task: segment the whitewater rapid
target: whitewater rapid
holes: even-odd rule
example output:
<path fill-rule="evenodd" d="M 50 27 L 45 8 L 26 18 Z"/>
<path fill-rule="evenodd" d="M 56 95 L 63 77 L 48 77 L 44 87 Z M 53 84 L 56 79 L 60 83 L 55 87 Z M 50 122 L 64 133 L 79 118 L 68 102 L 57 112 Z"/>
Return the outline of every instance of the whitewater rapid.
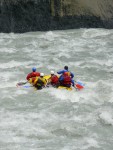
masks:
<path fill-rule="evenodd" d="M 46 32 L 32 32 L 21 34 L 14 34 L 12 33 L 8 34 L 0 33 L 0 107 L 0 149 L 3 150 L 38 150 L 97 150 L 95 149 L 103 150 L 112 150 L 113 144 L 113 91 L 113 30 L 99 29 L 77 29 L 75 30 L 52 31 Z M 69 65 L 69 70 L 73 72 L 75 75 L 74 79 L 85 84 L 85 89 L 77 92 L 76 90 L 71 91 L 49 88 L 40 91 L 36 91 L 32 88 L 17 88 L 15 83 L 22 81 L 26 81 L 26 75 L 30 72 L 32 67 L 36 67 L 38 72 L 44 72 L 45 74 L 49 74 L 51 70 L 57 71 L 63 69 L 64 65 Z"/>

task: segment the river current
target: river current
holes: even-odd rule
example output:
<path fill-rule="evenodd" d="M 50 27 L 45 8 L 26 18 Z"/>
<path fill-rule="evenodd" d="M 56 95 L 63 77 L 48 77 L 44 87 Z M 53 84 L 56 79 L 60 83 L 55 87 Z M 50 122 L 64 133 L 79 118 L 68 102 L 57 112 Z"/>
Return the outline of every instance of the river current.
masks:
<path fill-rule="evenodd" d="M 76 29 L 74 30 L 53 31 L 45 32 L 32 32 L 21 34 L 16 34 L 12 33 L 8 34 L 0 33 L 0 150 L 113 150 L 113 30 L 99 29 Z M 32 88 L 28 88 L 16 87 L 16 83 L 22 81 L 26 81 L 26 75 L 30 72 L 32 67 L 36 67 L 38 72 L 44 72 L 45 74 L 49 74 L 51 70 L 58 71 L 62 69 L 66 65 L 68 65 L 70 71 L 74 73 L 75 75 L 74 79 L 85 84 L 85 88 L 79 92 L 74 89 L 72 91 L 50 88 L 44 89 L 40 91 L 36 91 Z"/>

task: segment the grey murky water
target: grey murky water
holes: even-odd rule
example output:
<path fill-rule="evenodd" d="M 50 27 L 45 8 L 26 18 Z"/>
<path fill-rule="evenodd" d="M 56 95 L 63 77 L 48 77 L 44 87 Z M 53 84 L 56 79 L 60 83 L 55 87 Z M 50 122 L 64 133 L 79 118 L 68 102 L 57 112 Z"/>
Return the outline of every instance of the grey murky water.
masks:
<path fill-rule="evenodd" d="M 0 34 L 0 93 L 0 149 L 3 150 L 46 150 L 97 150 L 95 149 L 104 150 L 112 150 L 113 146 L 113 72 L 113 30 L 97 29 L 78 29 L 74 30 L 47 32 L 39 32 L 20 34 Z M 67 64 L 70 69 L 75 75 L 75 80 L 85 83 L 85 89 L 78 92 L 75 90 L 71 91 L 51 89 L 45 89 L 41 91 L 36 91 L 32 88 L 17 88 L 16 83 L 20 81 L 25 81 L 25 77 L 31 70 L 31 68 L 35 66 L 39 72 L 43 72 L 48 75 L 51 69 L 57 71 L 63 68 Z"/>

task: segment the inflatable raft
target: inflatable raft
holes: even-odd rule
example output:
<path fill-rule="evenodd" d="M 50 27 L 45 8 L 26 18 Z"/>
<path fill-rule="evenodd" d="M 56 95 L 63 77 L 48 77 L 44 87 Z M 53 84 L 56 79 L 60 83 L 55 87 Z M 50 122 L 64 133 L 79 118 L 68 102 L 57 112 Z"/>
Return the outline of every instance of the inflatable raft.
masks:
<path fill-rule="evenodd" d="M 65 89 L 70 91 L 74 89 L 79 90 L 83 89 L 84 88 L 84 84 L 79 81 L 77 82 L 75 82 L 75 87 L 72 87 L 68 88 L 70 87 L 59 86 L 58 89 Z M 27 82 L 21 82 L 17 83 L 17 85 L 15 86 L 19 87 L 28 88 L 33 87 L 29 82 L 28 84 L 28 80 Z M 52 76 L 50 75 L 46 75 L 43 77 L 47 80 Z M 50 87 L 52 87 L 51 85 Z M 49 87 L 49 86 L 48 85 L 48 87 Z M 55 88 L 55 87 L 54 86 L 54 88 Z M 57 88 L 56 87 L 56 89 L 57 89 Z"/>

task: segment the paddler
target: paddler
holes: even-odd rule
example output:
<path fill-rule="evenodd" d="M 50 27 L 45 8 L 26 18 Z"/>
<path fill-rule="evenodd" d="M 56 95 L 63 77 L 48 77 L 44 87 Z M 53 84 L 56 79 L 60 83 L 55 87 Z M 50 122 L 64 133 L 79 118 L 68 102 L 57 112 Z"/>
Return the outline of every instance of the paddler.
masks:
<path fill-rule="evenodd" d="M 40 73 L 38 72 L 36 72 L 36 68 L 34 66 L 32 69 L 32 72 L 27 75 L 26 79 L 29 80 L 30 78 L 40 76 Z"/>
<path fill-rule="evenodd" d="M 71 80 L 73 79 L 69 76 L 68 72 L 64 72 L 62 76 L 59 78 L 60 86 L 69 87 L 70 89 L 71 85 L 74 86 L 74 80 Z"/>
<path fill-rule="evenodd" d="M 59 79 L 57 75 L 55 75 L 55 72 L 53 70 L 49 73 L 51 73 L 51 76 L 48 81 L 48 86 L 50 83 L 53 87 L 57 87 L 59 84 Z"/>
<path fill-rule="evenodd" d="M 34 77 L 29 79 L 29 83 L 31 83 L 35 88 L 39 90 L 45 87 L 46 87 L 47 83 L 47 81 L 44 77 L 44 73 L 40 73 L 40 77 Z"/>
<path fill-rule="evenodd" d="M 74 76 L 74 74 L 68 70 L 68 66 L 64 66 L 64 70 L 59 71 L 56 73 L 61 74 L 61 77 L 65 71 L 66 72 L 67 72 L 70 77 L 73 78 Z"/>

